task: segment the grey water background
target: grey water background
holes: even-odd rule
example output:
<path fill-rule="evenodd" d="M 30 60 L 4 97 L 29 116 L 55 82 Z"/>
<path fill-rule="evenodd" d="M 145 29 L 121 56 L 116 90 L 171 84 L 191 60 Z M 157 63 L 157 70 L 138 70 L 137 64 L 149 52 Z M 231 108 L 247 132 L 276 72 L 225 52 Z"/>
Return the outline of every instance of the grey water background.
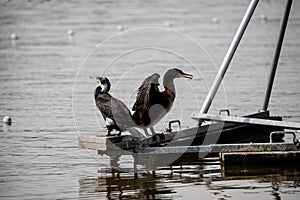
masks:
<path fill-rule="evenodd" d="M 104 125 L 93 102 L 93 90 L 96 85 L 87 76 L 105 75 L 109 77 L 112 83 L 112 94 L 126 103 L 130 108 L 134 101 L 136 90 L 145 77 L 155 72 L 162 74 L 169 68 L 179 66 L 185 71 L 194 75 L 194 80 L 176 80 L 177 99 L 171 112 L 156 128 L 158 132 L 166 126 L 165 121 L 179 118 L 185 127 L 193 126 L 195 122 L 190 119 L 190 115 L 199 111 L 209 88 L 246 9 L 249 1 L 226 0 L 208 1 L 80 1 L 45 1 L 41 0 L 23 1 L 0 1 L 0 116 L 11 115 L 14 121 L 12 127 L 1 127 L 0 164 L 0 199 L 30 199 L 127 198 L 142 198 L 143 189 L 139 186 L 154 183 L 157 194 L 156 198 L 177 199 L 251 199 L 298 199 L 300 188 L 293 188 L 293 180 L 300 177 L 299 170 L 289 171 L 285 170 L 269 175 L 238 177 L 232 179 L 222 179 L 220 165 L 210 166 L 191 165 L 173 177 L 165 176 L 162 169 L 158 178 L 142 179 L 138 182 L 127 182 L 137 186 L 126 190 L 109 192 L 109 186 L 99 178 L 107 175 L 98 173 L 99 169 L 110 167 L 108 156 L 97 156 L 96 151 L 77 149 L 77 135 L 89 135 L 104 134 Z M 220 109 L 229 108 L 232 115 L 243 115 L 258 111 L 261 106 L 285 1 L 277 0 L 266 0 L 260 2 L 236 54 L 210 111 L 215 114 Z M 289 121 L 300 122 L 299 84 L 300 42 L 300 2 L 296 0 L 293 4 L 269 107 L 272 115 L 280 115 Z M 120 158 L 120 165 L 132 166 L 132 159 L 125 156 Z M 9 40 L 11 33 L 17 34 L 18 40 Z M 70 28 L 76 33 L 72 36 L 67 33 Z M 122 26 L 124 30 L 120 31 L 118 26 Z M 268 20 L 263 20 L 262 13 Z M 204 176 L 196 176 L 204 172 Z"/>

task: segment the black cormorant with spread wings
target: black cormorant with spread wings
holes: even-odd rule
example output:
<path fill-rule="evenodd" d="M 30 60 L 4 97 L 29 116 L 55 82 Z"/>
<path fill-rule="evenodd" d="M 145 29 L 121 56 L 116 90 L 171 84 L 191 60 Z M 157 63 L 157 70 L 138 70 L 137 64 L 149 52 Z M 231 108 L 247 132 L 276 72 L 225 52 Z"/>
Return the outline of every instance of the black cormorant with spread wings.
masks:
<path fill-rule="evenodd" d="M 174 68 L 168 70 L 165 74 L 163 80 L 163 85 L 165 90 L 161 92 L 158 87 L 159 83 L 158 80 L 160 76 L 159 74 L 155 73 L 145 79 L 141 86 L 139 87 L 137 95 L 135 104 L 133 106 L 132 110 L 135 111 L 132 116 L 133 119 L 138 126 L 146 128 L 154 126 L 159 120 L 165 116 L 165 114 L 169 112 L 172 106 L 175 99 L 176 94 L 174 82 L 174 78 L 182 78 L 180 77 L 192 79 L 194 77 L 190 74 L 183 73 L 183 71 L 179 69 Z"/>
<path fill-rule="evenodd" d="M 106 123 L 106 126 L 108 131 L 107 135 L 109 136 L 110 135 L 112 130 L 114 129 L 117 131 L 119 131 L 119 135 L 121 135 L 121 132 L 128 130 L 130 128 L 135 126 L 133 121 L 132 118 L 131 113 L 127 106 L 121 101 L 120 100 L 115 98 L 108 93 L 111 85 L 109 79 L 106 77 L 96 77 L 96 80 L 98 84 L 98 86 L 95 90 L 94 94 L 95 100 L 96 105 L 100 111 Z"/>

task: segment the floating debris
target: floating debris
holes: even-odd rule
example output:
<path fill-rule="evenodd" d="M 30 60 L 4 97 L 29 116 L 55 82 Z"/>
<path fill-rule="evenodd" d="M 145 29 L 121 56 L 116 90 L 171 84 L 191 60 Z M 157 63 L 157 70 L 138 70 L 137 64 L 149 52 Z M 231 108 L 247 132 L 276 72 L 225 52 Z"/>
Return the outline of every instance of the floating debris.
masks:
<path fill-rule="evenodd" d="M 118 25 L 117 28 L 118 31 L 123 31 L 124 29 L 125 28 L 121 25 Z"/>
<path fill-rule="evenodd" d="M 75 33 L 76 32 L 72 29 L 69 29 L 67 32 L 68 35 L 73 36 Z"/>
<path fill-rule="evenodd" d="M 169 21 L 166 21 L 165 24 L 166 27 L 173 27 L 173 23 Z"/>
<path fill-rule="evenodd" d="M 213 23 L 218 24 L 220 23 L 220 19 L 216 17 L 213 17 L 212 20 Z"/>
<path fill-rule="evenodd" d="M 14 33 L 13 32 L 10 36 L 10 39 L 13 40 L 18 40 L 20 38 Z"/>
<path fill-rule="evenodd" d="M 260 20 L 263 21 L 267 21 L 268 19 L 266 15 L 262 14 L 260 14 L 259 17 Z"/>
<path fill-rule="evenodd" d="M 7 125 L 11 125 L 12 123 L 12 118 L 9 116 L 5 116 L 3 119 L 3 124 Z"/>

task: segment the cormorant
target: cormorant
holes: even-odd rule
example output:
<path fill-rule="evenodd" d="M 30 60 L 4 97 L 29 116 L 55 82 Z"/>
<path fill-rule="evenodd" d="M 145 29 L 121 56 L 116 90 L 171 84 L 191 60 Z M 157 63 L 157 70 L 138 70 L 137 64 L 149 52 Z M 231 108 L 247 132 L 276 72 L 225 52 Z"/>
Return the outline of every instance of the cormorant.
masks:
<path fill-rule="evenodd" d="M 159 83 L 158 80 L 161 76 L 159 74 L 155 73 L 145 79 L 141 86 L 139 87 L 137 95 L 135 104 L 133 105 L 132 110 L 135 111 L 132 116 L 133 120 L 138 126 L 146 128 L 154 125 L 169 112 L 172 106 L 175 99 L 176 94 L 174 82 L 174 78 L 180 78 L 182 77 L 191 79 L 194 77 L 190 74 L 183 73 L 183 71 L 179 69 L 174 68 L 168 70 L 165 74 L 163 79 L 163 83 L 165 90 L 161 92 L 158 87 Z"/>
<path fill-rule="evenodd" d="M 101 113 L 106 123 L 107 131 L 108 129 L 107 135 L 109 136 L 112 130 L 114 129 L 118 131 L 119 131 L 119 137 L 121 134 L 121 132 L 125 131 L 130 128 L 134 126 L 132 119 L 131 113 L 127 106 L 121 101 L 120 100 L 115 98 L 108 93 L 111 85 L 109 79 L 106 77 L 96 77 L 96 82 L 98 83 L 98 87 L 95 89 L 94 96 L 96 105 Z"/>

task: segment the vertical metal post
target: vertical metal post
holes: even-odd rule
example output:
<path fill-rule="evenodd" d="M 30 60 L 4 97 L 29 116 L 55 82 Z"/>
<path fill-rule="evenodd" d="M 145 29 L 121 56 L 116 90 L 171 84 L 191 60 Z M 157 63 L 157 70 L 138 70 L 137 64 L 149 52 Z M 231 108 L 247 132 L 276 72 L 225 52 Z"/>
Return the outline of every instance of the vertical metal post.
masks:
<path fill-rule="evenodd" d="M 282 20 L 281 19 L 280 31 L 276 47 L 274 54 L 272 65 L 268 82 L 263 105 L 261 111 L 266 111 L 268 108 L 270 98 L 273 85 L 277 68 L 283 41 L 285 33 L 292 4 L 292 0 L 287 0 L 287 1 L 284 14 Z"/>
<path fill-rule="evenodd" d="M 245 14 L 232 41 L 230 46 L 226 54 L 220 67 L 216 77 L 210 89 L 202 107 L 200 111 L 200 113 L 207 113 L 208 110 L 212 102 L 219 87 L 229 65 L 237 48 L 242 37 L 251 18 L 257 5 L 259 0 L 252 0 L 249 5 Z M 201 125 L 201 121 L 200 119 L 200 123 Z"/>

